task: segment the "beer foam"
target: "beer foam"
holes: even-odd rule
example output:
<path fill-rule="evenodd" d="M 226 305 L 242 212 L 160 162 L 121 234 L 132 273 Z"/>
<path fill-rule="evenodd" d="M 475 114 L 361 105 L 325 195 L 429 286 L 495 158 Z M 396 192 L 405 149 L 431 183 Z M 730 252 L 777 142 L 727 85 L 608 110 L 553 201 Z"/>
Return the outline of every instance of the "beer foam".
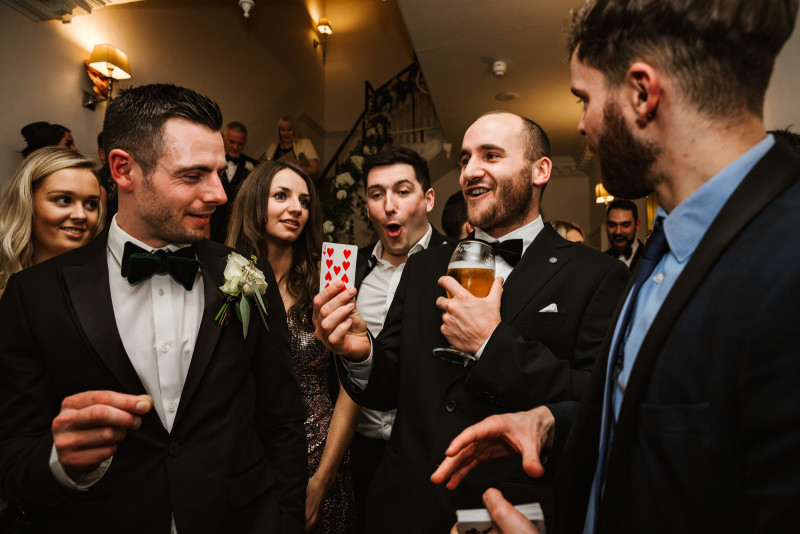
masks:
<path fill-rule="evenodd" d="M 493 267 L 484 263 L 474 261 L 470 261 L 461 261 L 453 262 L 448 265 L 448 270 L 455 269 L 477 269 L 494 271 Z"/>

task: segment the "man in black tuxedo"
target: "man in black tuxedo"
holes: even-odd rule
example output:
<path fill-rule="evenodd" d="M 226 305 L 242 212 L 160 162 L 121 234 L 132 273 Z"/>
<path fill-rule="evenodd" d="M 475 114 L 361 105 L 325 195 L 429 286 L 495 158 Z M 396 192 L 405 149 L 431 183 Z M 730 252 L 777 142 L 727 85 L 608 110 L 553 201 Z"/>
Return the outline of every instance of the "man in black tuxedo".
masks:
<path fill-rule="evenodd" d="M 364 158 L 363 169 L 367 214 L 380 240 L 359 249 L 356 268 L 355 287 L 360 292 L 356 308 L 372 333 L 377 336 L 381 330 L 408 257 L 421 251 L 444 243 L 444 237 L 429 224 L 428 215 L 434 206 L 435 196 L 431 184 L 428 164 L 418 153 L 406 147 L 390 146 Z M 384 411 L 361 408 L 356 433 L 351 444 L 351 468 L 357 511 L 357 527 L 359 532 L 364 532 L 367 501 L 370 486 L 393 428 L 396 410 Z"/>
<path fill-rule="evenodd" d="M 461 153 L 461 187 L 467 201 L 470 222 L 476 226 L 475 237 L 489 241 L 500 240 L 508 254 L 497 256 L 496 279 L 487 298 L 475 298 L 450 277 L 444 277 L 454 245 L 431 248 L 409 257 L 379 338 L 373 342 L 361 317 L 354 310 L 356 289 L 329 288 L 315 298 L 317 336 L 350 362 L 339 368 L 349 394 L 360 404 L 382 410 L 397 408 L 395 425 L 373 483 L 368 504 L 366 532 L 446 532 L 455 521 L 455 510 L 480 506 L 482 492 L 489 484 L 501 484 L 519 501 L 540 500 L 547 508 L 552 489 L 547 483 L 518 483 L 525 476 L 517 464 L 506 460 L 478 471 L 455 493 L 433 485 L 429 479 L 451 439 L 463 429 L 489 415 L 558 400 L 578 399 L 583 394 L 610 318 L 629 274 L 624 265 L 604 254 L 564 240 L 539 217 L 539 200 L 552 168 L 547 137 L 535 122 L 513 114 L 495 111 L 478 119 L 465 133 Z M 465 365 L 437 358 L 431 350 L 449 345 L 479 356 L 476 364 Z M 445 289 L 454 297 L 447 300 Z"/>
<path fill-rule="evenodd" d="M 800 222 L 800 161 L 790 148 L 764 132 L 763 99 L 775 58 L 793 30 L 798 11 L 798 0 L 749 1 L 597 0 L 576 11 L 570 33 L 572 88 L 586 108 L 579 128 L 599 158 L 606 188 L 612 194 L 635 199 L 655 190 L 661 202 L 632 287 L 617 316 L 559 462 L 556 527 L 559 533 L 739 532 L 764 533 L 792 531 L 800 498 L 800 343 L 798 339 L 800 279 L 800 238 L 795 230 Z M 451 456 L 435 476 L 437 483 L 456 471 L 452 487 L 464 473 L 459 467 L 487 457 L 522 452 L 531 474 L 536 474 L 540 449 L 554 437 L 565 435 L 577 407 L 561 404 L 491 419 L 465 432 L 450 449 Z M 487 495 L 498 522 L 519 519 L 493 492 Z"/>
<path fill-rule="evenodd" d="M 607 209 L 606 230 L 611 246 L 606 253 L 622 261 L 633 271 L 640 258 L 644 248 L 643 243 L 636 237 L 640 227 L 640 221 L 638 215 L 638 209 L 635 203 L 627 199 L 618 198 L 609 203 Z"/>
<path fill-rule="evenodd" d="M 12 275 L 0 304 L 0 477 L 2 493 L 23 506 L 35 529 L 50 532 L 192 533 L 197 532 L 303 532 L 306 473 L 304 412 L 289 353 L 285 314 L 274 277 L 265 261 L 258 262 L 267 282 L 268 330 L 258 317 L 251 319 L 247 338 L 233 312 L 220 324 L 214 319 L 227 297 L 219 290 L 230 249 L 203 239 L 209 216 L 226 198 L 217 173 L 225 167 L 219 107 L 212 101 L 190 90 L 168 85 L 147 85 L 126 90 L 108 106 L 103 130 L 110 169 L 119 191 L 119 211 L 108 229 L 89 245 Z"/>
<path fill-rule="evenodd" d="M 243 149 L 247 142 L 247 129 L 245 125 L 239 122 L 229 122 L 223 131 L 223 140 L 225 152 L 226 166 L 220 173 L 220 179 L 228 201 L 217 208 L 211 216 L 210 233 L 210 239 L 221 243 L 225 243 L 228 223 L 235 198 L 243 182 L 258 163 L 258 161 L 244 154 Z"/>

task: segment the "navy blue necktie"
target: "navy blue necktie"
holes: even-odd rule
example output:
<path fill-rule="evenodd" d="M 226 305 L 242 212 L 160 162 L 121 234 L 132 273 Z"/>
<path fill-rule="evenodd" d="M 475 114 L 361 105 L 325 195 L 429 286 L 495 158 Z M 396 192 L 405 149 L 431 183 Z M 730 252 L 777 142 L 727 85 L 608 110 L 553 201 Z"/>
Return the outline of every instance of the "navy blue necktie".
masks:
<path fill-rule="evenodd" d="M 605 469 L 610 448 L 611 430 L 614 418 L 613 393 L 618 376 L 621 371 L 624 361 L 624 349 L 627 331 L 639 292 L 645 281 L 648 280 L 656 266 L 670 249 L 663 228 L 663 217 L 659 217 L 654 223 L 653 230 L 647 241 L 638 265 L 638 269 L 627 307 L 619 322 L 617 345 L 615 354 L 609 356 L 613 365 L 613 373 L 606 387 L 603 410 L 603 420 L 601 430 L 599 457 L 594 479 L 595 515 L 595 523 L 605 479 Z"/>
<path fill-rule="evenodd" d="M 624 364 L 624 342 L 638 294 L 643 284 L 650 276 L 658 263 L 669 250 L 669 246 L 663 228 L 663 217 L 659 217 L 654 223 L 653 229 L 648 239 L 639 262 L 635 281 L 630 293 L 630 297 L 627 308 L 619 323 L 619 337 L 615 356 L 614 377 L 615 381 Z"/>

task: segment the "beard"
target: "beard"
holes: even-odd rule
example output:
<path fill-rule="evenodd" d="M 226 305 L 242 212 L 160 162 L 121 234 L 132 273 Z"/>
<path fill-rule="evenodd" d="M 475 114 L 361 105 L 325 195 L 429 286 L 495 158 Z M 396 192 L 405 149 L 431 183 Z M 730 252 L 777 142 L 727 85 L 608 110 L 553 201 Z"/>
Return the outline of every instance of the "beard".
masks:
<path fill-rule="evenodd" d="M 164 203 L 158 191 L 153 187 L 152 177 L 143 181 L 143 190 L 147 192 L 143 196 L 145 201 L 140 204 L 138 212 L 139 217 L 148 224 L 157 238 L 171 244 L 194 244 L 204 239 L 205 235 L 204 231 L 184 227 L 182 223 L 183 213 L 176 211 Z"/>
<path fill-rule="evenodd" d="M 487 232 L 496 228 L 505 228 L 519 226 L 529 214 L 534 198 L 534 185 L 530 180 L 530 170 L 525 166 L 517 174 L 505 180 L 496 182 L 495 197 L 495 202 L 482 211 L 478 212 L 467 203 L 468 215 L 468 221 L 473 225 Z"/>
<path fill-rule="evenodd" d="M 604 109 L 604 129 L 600 136 L 596 153 L 599 161 L 603 183 L 609 193 L 615 196 L 628 199 L 646 197 L 663 178 L 654 170 L 656 159 L 661 150 L 653 144 L 636 139 L 626 125 L 618 107 L 608 102 Z"/>

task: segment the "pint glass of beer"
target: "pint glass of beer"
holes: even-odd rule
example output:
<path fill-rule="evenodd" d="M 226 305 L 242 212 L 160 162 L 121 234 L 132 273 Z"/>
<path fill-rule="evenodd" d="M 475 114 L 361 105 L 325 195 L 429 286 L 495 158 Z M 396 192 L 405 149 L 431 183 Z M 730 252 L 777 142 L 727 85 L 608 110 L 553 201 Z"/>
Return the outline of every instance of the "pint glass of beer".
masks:
<path fill-rule="evenodd" d="M 494 280 L 494 268 L 495 264 L 493 247 L 486 242 L 467 240 L 458 243 L 451 257 L 446 274 L 452 277 L 457 281 L 474 296 L 480 298 L 486 297 L 489 293 Z M 441 358 L 454 363 L 458 363 L 465 366 L 475 361 L 475 356 L 457 349 L 452 346 L 441 348 L 434 348 L 433 353 Z M 448 299 L 453 296 L 448 293 Z"/>

